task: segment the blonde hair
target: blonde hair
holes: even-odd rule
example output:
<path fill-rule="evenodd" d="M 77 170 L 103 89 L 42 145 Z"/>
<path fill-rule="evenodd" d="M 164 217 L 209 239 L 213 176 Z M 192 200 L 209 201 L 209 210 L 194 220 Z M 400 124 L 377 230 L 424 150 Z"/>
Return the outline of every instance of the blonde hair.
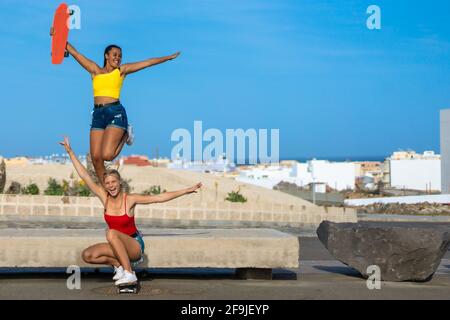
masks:
<path fill-rule="evenodd" d="M 107 169 L 103 176 L 103 181 L 105 181 L 105 179 L 109 176 L 115 176 L 119 181 L 121 185 L 122 181 L 120 174 L 117 170 L 113 169 Z"/>

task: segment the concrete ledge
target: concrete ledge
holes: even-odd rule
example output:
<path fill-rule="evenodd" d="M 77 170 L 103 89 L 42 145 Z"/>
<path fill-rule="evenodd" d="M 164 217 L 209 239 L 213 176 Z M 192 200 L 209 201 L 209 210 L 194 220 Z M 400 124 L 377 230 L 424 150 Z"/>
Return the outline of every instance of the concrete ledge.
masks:
<path fill-rule="evenodd" d="M 138 267 L 167 268 L 266 268 L 299 268 L 299 242 L 298 237 L 270 229 L 142 229 L 146 247 L 145 261 Z M 106 242 L 104 232 L 99 230 L 29 229 L 0 229 L 0 267 L 61 267 L 65 268 L 72 264 L 82 267 L 96 267 L 85 263 L 80 259 L 82 250 L 96 243 Z"/>

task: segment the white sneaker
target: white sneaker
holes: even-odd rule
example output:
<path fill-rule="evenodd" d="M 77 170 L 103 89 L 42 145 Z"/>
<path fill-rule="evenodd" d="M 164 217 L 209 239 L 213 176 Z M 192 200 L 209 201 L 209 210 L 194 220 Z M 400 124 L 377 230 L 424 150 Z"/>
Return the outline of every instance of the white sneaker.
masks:
<path fill-rule="evenodd" d="M 114 265 L 114 274 L 115 274 L 113 278 L 114 281 L 116 281 L 123 277 L 124 271 L 123 267 L 122 266 L 116 267 Z"/>
<path fill-rule="evenodd" d="M 106 169 L 111 169 L 109 168 L 113 165 L 113 161 L 104 161 L 104 165 Z"/>
<path fill-rule="evenodd" d="M 133 128 L 131 124 L 128 124 L 127 131 L 128 136 L 127 139 L 126 143 L 131 146 L 134 142 L 134 137 Z"/>
<path fill-rule="evenodd" d="M 118 280 L 115 283 L 116 286 L 124 284 L 129 284 L 137 282 L 138 279 L 137 278 L 135 274 L 135 272 L 130 273 L 129 271 L 125 270 L 122 277 Z"/>

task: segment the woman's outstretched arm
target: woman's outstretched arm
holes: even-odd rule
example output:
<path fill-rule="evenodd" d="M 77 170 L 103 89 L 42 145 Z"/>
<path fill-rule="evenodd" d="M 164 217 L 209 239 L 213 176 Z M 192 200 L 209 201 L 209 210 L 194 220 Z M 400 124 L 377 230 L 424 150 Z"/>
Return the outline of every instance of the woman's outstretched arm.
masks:
<path fill-rule="evenodd" d="M 156 65 L 176 58 L 180 55 L 180 51 L 176 53 L 168 56 L 157 58 L 152 58 L 139 62 L 133 63 L 129 63 L 121 65 L 120 70 L 123 75 L 125 75 L 142 70 L 142 69 Z"/>
<path fill-rule="evenodd" d="M 130 208 L 137 204 L 144 204 L 159 203 L 166 202 L 184 195 L 196 192 L 197 189 L 201 188 L 202 184 L 198 182 L 197 184 L 189 188 L 171 192 L 166 192 L 161 194 L 155 195 L 145 195 L 131 194 L 128 196 Z"/>
<path fill-rule="evenodd" d="M 97 196 L 98 196 L 104 204 L 106 200 L 106 192 L 103 187 L 93 181 L 89 174 L 87 170 L 81 163 L 73 151 L 69 143 L 69 138 L 65 137 L 63 142 L 59 143 L 64 147 L 66 151 L 69 155 L 73 165 L 80 177 L 86 184 L 91 191 Z"/>
<path fill-rule="evenodd" d="M 69 43 L 68 42 L 66 47 L 68 52 L 73 56 L 78 63 L 92 75 L 94 75 L 98 73 L 100 69 L 100 68 L 97 64 L 80 53 Z"/>
<path fill-rule="evenodd" d="M 82 55 L 68 42 L 67 42 L 66 46 L 66 50 L 74 57 L 77 62 L 93 76 L 98 73 L 99 67 L 96 63 Z M 53 36 L 54 32 L 54 28 L 52 26 L 50 29 L 50 36 Z"/>

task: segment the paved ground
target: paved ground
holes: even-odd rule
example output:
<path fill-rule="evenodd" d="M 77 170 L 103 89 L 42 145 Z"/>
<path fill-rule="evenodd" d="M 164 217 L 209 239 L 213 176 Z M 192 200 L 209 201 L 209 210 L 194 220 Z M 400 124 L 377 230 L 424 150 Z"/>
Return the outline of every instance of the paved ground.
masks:
<path fill-rule="evenodd" d="M 386 283 L 382 285 L 381 290 L 368 290 L 364 280 L 351 276 L 331 273 L 329 274 L 309 274 L 303 275 L 297 280 L 247 281 L 234 280 L 229 278 L 197 279 L 151 278 L 143 280 L 141 292 L 137 295 L 117 295 L 109 279 L 104 277 L 93 277 L 83 278 L 81 290 L 67 290 L 64 278 L 42 278 L 1 280 L 0 299 L 134 299 L 163 299 L 167 300 L 176 299 L 186 300 L 209 299 L 215 300 L 266 299 L 296 300 L 303 299 L 433 299 L 450 299 L 450 275 L 436 275 L 429 283 Z"/>
<path fill-rule="evenodd" d="M 64 273 L 12 273 L 5 269 L 0 275 L 0 299 L 163 299 L 167 300 L 176 299 L 187 300 L 210 299 L 215 300 L 246 299 L 275 299 L 288 300 L 313 299 L 450 299 L 450 254 L 447 253 L 433 279 L 425 283 L 383 283 L 380 290 L 369 290 L 364 279 L 360 278 L 355 271 L 333 259 L 317 238 L 305 238 L 301 237 L 300 269 L 274 270 L 274 281 L 238 280 L 233 278 L 233 270 L 207 270 L 203 269 L 201 273 L 190 270 L 176 270 L 150 269 L 150 274 L 140 274 L 142 289 L 138 295 L 116 295 L 109 273 L 103 270 L 99 273 L 82 274 L 81 290 L 68 290 L 66 284 L 68 275 Z"/>

